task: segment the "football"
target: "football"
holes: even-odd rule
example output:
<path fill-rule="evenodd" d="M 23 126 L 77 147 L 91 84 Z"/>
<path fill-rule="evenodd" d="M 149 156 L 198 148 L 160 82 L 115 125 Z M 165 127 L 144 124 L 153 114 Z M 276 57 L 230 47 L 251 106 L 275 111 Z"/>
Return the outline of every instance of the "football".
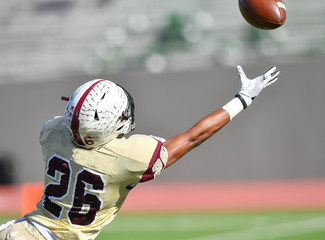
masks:
<path fill-rule="evenodd" d="M 239 8 L 241 13 L 243 17 L 248 23 L 257 28 L 266 30 L 270 30 L 275 29 L 283 25 L 286 19 L 286 8 L 284 4 L 281 0 L 239 0 Z"/>

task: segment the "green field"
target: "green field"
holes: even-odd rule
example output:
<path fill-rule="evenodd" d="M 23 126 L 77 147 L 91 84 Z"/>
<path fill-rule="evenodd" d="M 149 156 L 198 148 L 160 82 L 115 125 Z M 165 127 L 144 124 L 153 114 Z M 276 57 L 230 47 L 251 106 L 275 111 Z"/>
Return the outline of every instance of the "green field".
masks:
<path fill-rule="evenodd" d="M 100 240 L 114 239 L 123 240 L 167 240 L 179 239 L 188 240 L 267 240 L 271 239 L 276 240 L 325 240 L 325 212 L 300 212 L 278 213 L 253 213 L 231 214 L 196 214 L 132 215 L 120 214 L 111 224 L 104 229 L 97 239 Z M 1 218 L 0 223 L 4 222 L 9 219 Z"/>

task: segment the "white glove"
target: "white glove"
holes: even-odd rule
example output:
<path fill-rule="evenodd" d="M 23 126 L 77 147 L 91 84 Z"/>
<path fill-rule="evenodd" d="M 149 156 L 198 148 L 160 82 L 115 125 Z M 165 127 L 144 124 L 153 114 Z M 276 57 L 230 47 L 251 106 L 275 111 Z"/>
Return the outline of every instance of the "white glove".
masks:
<path fill-rule="evenodd" d="M 253 99 L 266 87 L 272 84 L 278 80 L 278 76 L 280 72 L 281 71 L 277 70 L 275 66 L 270 67 L 264 74 L 253 79 L 247 79 L 246 75 L 241 66 L 237 66 L 238 75 L 240 80 L 240 87 L 237 95 L 235 96 L 239 98 L 243 105 L 244 109 L 248 107 L 252 102 Z"/>

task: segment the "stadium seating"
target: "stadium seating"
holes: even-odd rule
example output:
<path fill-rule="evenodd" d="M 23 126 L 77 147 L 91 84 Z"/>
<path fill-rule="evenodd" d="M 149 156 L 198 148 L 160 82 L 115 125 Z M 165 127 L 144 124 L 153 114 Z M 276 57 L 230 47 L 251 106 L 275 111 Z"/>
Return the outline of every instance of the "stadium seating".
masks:
<path fill-rule="evenodd" d="M 23 81 L 34 80 L 44 74 L 50 75 L 59 72 L 83 72 L 90 75 L 94 75 L 106 71 L 115 73 L 122 71 L 147 70 L 155 72 L 193 68 L 204 68 L 216 65 L 231 65 L 247 57 L 252 62 L 257 61 L 261 58 L 277 56 L 283 60 L 297 56 L 305 55 L 325 55 L 325 36 L 322 30 L 325 22 L 324 10 L 325 1 L 317 0 L 312 3 L 300 0 L 287 0 L 288 16 L 287 21 L 283 28 L 269 32 L 258 32 L 262 36 L 258 39 L 254 38 L 257 33 L 242 20 L 236 1 L 220 1 L 208 0 L 203 2 L 198 0 L 161 1 L 147 0 L 124 0 L 116 1 L 112 0 L 80 1 L 59 0 L 51 1 L 39 0 L 30 2 L 13 0 L 0 2 L 0 25 L 2 30 L 0 40 L 0 50 L 2 54 L 0 61 L 0 73 L 1 81 Z M 170 39 L 163 42 L 158 40 L 169 24 L 171 15 L 177 16 L 183 20 L 183 26 L 179 30 L 183 37 L 184 42 L 175 42 Z M 172 51 L 162 51 L 169 47 Z M 262 37 L 266 34 L 268 38 Z"/>

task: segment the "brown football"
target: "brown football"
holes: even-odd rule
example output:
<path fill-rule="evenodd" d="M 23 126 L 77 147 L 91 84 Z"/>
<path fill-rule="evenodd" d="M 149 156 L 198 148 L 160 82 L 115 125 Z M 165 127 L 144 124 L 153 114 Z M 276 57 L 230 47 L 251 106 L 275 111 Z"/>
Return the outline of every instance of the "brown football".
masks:
<path fill-rule="evenodd" d="M 275 29 L 283 25 L 286 19 L 286 8 L 284 4 L 281 0 L 239 0 L 239 8 L 242 15 L 247 22 L 253 26 L 260 29 L 268 30 Z"/>

